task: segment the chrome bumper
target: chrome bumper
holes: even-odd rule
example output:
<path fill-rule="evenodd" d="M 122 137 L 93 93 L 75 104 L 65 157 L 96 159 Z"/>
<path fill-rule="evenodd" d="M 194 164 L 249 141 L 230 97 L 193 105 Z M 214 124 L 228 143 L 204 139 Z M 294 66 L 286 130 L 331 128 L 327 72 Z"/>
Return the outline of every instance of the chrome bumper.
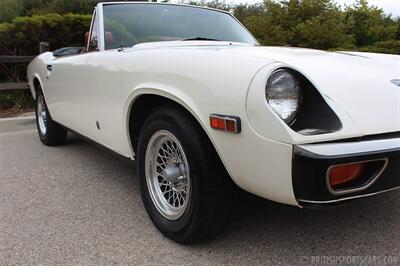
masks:
<path fill-rule="evenodd" d="M 335 143 L 315 144 L 311 144 L 301 145 L 295 146 L 295 152 L 307 156 L 317 157 L 322 158 L 339 157 L 354 156 L 358 156 L 371 153 L 382 152 L 388 152 L 393 151 L 400 150 L 400 138 L 389 138 L 387 139 L 369 140 L 353 142 L 339 142 Z"/>

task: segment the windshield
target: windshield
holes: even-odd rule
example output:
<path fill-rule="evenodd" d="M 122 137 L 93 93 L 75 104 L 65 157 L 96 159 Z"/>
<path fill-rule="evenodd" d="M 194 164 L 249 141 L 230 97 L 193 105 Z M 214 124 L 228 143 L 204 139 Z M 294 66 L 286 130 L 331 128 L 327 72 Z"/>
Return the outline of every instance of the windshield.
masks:
<path fill-rule="evenodd" d="M 237 42 L 256 44 L 256 41 L 248 31 L 230 15 L 222 12 L 206 9 L 187 6 L 156 4 L 108 4 L 103 7 L 105 33 L 105 48 L 110 49 L 117 48 L 121 46 L 132 46 L 140 43 L 179 40 L 215 40 Z"/>

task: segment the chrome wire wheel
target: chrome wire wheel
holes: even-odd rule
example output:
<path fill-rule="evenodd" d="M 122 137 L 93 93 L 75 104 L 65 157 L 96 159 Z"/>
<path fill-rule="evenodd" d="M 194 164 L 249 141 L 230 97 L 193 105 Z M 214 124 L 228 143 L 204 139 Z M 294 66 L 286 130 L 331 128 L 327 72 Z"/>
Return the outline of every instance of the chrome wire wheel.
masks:
<path fill-rule="evenodd" d="M 165 130 L 160 130 L 153 134 L 148 143 L 145 158 L 145 172 L 147 185 L 151 199 L 159 212 L 164 217 L 169 220 L 177 220 L 183 215 L 188 207 L 191 191 L 191 181 L 189 167 L 186 155 L 178 139 L 171 133 Z"/>
<path fill-rule="evenodd" d="M 44 99 L 43 95 L 38 95 L 37 104 L 37 114 L 39 128 L 40 132 L 42 135 L 46 135 L 47 129 L 47 114 Z"/>

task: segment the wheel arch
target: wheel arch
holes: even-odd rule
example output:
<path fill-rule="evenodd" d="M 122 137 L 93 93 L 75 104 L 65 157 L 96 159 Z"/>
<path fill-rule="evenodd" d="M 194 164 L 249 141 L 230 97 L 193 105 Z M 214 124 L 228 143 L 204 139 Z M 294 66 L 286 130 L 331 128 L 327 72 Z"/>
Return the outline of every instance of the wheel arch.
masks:
<path fill-rule="evenodd" d="M 34 99 L 36 100 L 36 98 L 39 88 L 40 87 L 43 94 L 44 94 L 42 82 L 38 74 L 34 74 L 32 80 L 32 84 L 30 86 L 31 93 Z"/>
<path fill-rule="evenodd" d="M 144 89 L 139 93 L 135 93 L 134 97 L 130 101 L 127 109 L 126 122 L 126 127 L 132 151 L 134 153 L 136 152 L 137 144 L 131 138 L 133 133 L 139 135 L 145 121 L 152 111 L 159 107 L 164 105 L 171 106 L 178 108 L 185 111 L 186 113 L 190 115 L 193 120 L 195 120 L 207 135 L 210 140 L 210 138 L 203 124 L 198 116 L 197 116 L 195 111 L 184 101 L 179 98 L 175 95 L 161 90 L 148 89 Z"/>
<path fill-rule="evenodd" d="M 227 167 L 219 151 L 217 146 L 210 135 L 205 124 L 198 115 L 198 109 L 196 104 L 194 104 L 191 100 L 184 97 L 177 97 L 177 94 L 173 94 L 162 90 L 149 89 L 145 89 L 139 93 L 136 93 L 127 106 L 126 125 L 128 139 L 133 157 L 136 152 L 138 139 L 141 131 L 147 118 L 151 113 L 152 111 L 161 106 L 165 105 L 174 107 L 182 110 L 192 118 L 198 128 L 206 136 L 224 167 L 229 175 L 231 176 Z"/>

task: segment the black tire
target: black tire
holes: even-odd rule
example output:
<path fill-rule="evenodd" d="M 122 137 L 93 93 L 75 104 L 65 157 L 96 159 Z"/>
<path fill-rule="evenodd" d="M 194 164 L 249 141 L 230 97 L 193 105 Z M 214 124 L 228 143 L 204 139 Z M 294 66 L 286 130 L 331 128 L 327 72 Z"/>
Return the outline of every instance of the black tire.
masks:
<path fill-rule="evenodd" d="M 67 139 L 67 135 L 68 131 L 64 127 L 52 120 L 51 116 L 49 111 L 43 94 L 40 87 L 37 92 L 36 99 L 36 107 L 35 111 L 36 117 L 36 123 L 39 137 L 43 144 L 50 146 L 54 146 L 61 145 L 65 143 Z M 40 125 L 39 118 L 40 101 L 44 105 L 45 115 L 44 114 L 45 119 L 45 123 L 46 131 L 42 130 Z"/>
<path fill-rule="evenodd" d="M 210 239 L 220 232 L 226 224 L 230 211 L 230 206 L 232 201 L 234 188 L 233 183 L 226 171 L 209 140 L 203 131 L 194 120 L 185 111 L 171 107 L 164 107 L 157 110 L 150 115 L 144 125 L 139 138 L 137 160 L 137 166 L 140 182 L 141 195 L 146 209 L 151 219 L 157 228 L 165 235 L 169 238 L 179 243 L 188 244 Z M 147 147 L 152 136 L 161 130 L 167 131 L 173 134 L 180 143 L 186 155 L 190 170 L 191 188 L 191 193 L 188 205 L 183 215 L 178 220 L 171 220 L 164 217 L 158 210 L 152 200 L 146 179 L 145 159 Z"/>

